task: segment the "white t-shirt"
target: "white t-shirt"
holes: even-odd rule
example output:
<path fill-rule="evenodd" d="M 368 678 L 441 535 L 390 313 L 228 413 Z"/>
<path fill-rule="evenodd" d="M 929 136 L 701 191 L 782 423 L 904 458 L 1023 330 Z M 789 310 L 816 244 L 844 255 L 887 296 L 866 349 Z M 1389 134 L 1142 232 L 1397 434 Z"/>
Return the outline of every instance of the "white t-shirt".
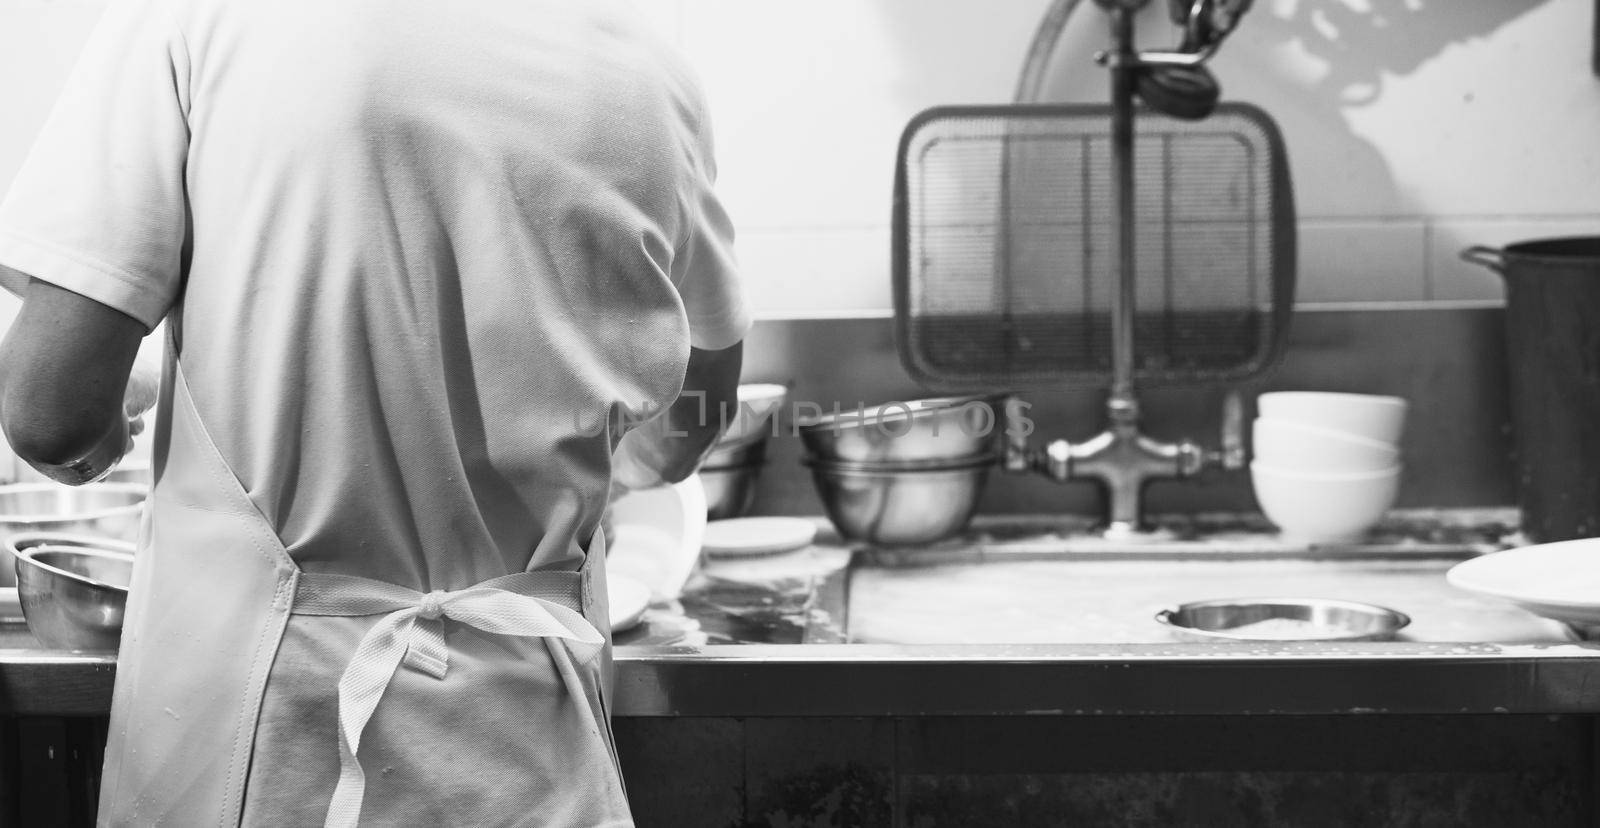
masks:
<path fill-rule="evenodd" d="M 153 327 L 170 313 L 183 372 L 220 453 L 303 569 L 373 576 L 422 590 L 453 589 L 526 567 L 569 566 L 600 520 L 618 419 L 660 409 L 678 394 L 690 344 L 715 350 L 739 342 L 749 325 L 734 267 L 730 224 L 712 190 L 714 167 L 704 101 L 688 69 L 621 0 L 387 0 L 383 3 L 306 0 L 113 0 L 0 211 L 0 263 L 97 300 Z"/>

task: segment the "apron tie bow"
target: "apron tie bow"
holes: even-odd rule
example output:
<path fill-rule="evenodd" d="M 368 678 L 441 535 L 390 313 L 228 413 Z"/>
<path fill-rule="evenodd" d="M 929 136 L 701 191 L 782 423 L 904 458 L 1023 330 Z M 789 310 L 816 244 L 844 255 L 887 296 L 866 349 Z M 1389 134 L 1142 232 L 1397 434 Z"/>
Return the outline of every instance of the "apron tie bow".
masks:
<path fill-rule="evenodd" d="M 356 826 L 364 794 L 365 776 L 357 757 L 362 733 L 401 663 L 440 680 L 447 674 L 448 648 L 443 635 L 443 618 L 494 634 L 564 639 L 584 645 L 574 654 L 583 662 L 599 654 L 606 639 L 583 615 L 579 572 L 536 572 L 512 574 L 461 590 L 422 593 L 394 584 L 354 576 L 302 573 L 293 612 L 308 615 L 361 616 L 383 614 L 362 639 L 338 684 L 340 774 L 324 827 Z"/>
<path fill-rule="evenodd" d="M 419 611 L 420 617 L 427 620 L 436 620 L 444 613 L 444 601 L 451 593 L 439 590 L 435 590 L 424 596 Z"/>

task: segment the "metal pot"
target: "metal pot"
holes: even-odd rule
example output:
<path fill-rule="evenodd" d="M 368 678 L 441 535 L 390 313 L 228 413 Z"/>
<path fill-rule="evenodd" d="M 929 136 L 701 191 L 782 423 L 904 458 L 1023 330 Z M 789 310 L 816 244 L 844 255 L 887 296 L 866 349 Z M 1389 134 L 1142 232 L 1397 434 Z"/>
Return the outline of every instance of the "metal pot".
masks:
<path fill-rule="evenodd" d="M 1462 251 L 1462 258 L 1501 273 L 1506 285 L 1506 322 L 1513 465 L 1523 533 L 1536 543 L 1600 536 L 1600 237 L 1573 237 L 1524 241 L 1499 249 L 1478 245 Z"/>

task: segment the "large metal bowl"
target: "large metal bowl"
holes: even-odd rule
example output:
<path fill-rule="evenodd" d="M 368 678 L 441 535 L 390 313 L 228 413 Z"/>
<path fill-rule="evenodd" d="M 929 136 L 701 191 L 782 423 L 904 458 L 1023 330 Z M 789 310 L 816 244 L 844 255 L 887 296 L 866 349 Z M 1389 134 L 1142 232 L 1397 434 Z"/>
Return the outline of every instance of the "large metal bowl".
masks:
<path fill-rule="evenodd" d="M 1375 641 L 1391 639 L 1411 621 L 1404 613 L 1382 607 L 1358 602 L 1312 598 L 1260 598 L 1212 600 L 1188 603 L 1157 613 L 1156 620 L 1170 629 L 1178 639 L 1193 641 Z"/>
<path fill-rule="evenodd" d="M 995 458 L 987 455 L 958 463 L 932 467 L 925 465 L 900 467 L 807 460 L 827 515 L 844 538 L 882 545 L 905 545 L 933 543 L 959 534 L 971 520 Z"/>
<path fill-rule="evenodd" d="M 892 402 L 872 407 L 831 412 L 802 421 L 798 429 L 802 442 L 815 459 L 826 462 L 877 463 L 921 462 L 960 462 L 997 453 L 998 437 L 1005 429 L 1004 396 L 963 396 Z"/>
<path fill-rule="evenodd" d="M 132 544 L 87 536 L 41 533 L 16 536 L 5 545 L 14 559 L 19 601 L 30 631 L 44 646 L 55 649 L 97 651 L 116 650 L 119 645 L 134 557 Z"/>
<path fill-rule="evenodd" d="M 741 384 L 738 388 L 739 409 L 733 413 L 725 431 L 703 461 L 698 471 L 706 493 L 708 520 L 718 520 L 742 516 L 752 505 L 755 494 L 755 483 L 764 464 L 766 442 L 778 426 L 776 418 L 787 395 L 787 387 L 775 384 Z"/>
<path fill-rule="evenodd" d="M 716 447 L 698 471 L 706 493 L 708 520 L 718 520 L 742 516 L 752 505 L 755 494 L 755 483 L 764 464 L 765 440 L 750 440 L 738 445 Z"/>
<path fill-rule="evenodd" d="M 131 541 L 136 540 L 148 487 L 140 484 L 99 482 L 73 487 L 52 482 L 0 485 L 0 542 L 19 534 L 46 533 L 65 533 Z M 15 586 L 13 563 L 10 559 L 0 560 L 0 586 Z"/>

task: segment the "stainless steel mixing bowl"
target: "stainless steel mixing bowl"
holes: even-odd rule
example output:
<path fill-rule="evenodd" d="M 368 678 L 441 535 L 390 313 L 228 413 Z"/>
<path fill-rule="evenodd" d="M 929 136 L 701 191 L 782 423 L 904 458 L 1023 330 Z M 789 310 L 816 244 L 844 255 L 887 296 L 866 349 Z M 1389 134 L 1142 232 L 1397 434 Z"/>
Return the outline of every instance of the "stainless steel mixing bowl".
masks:
<path fill-rule="evenodd" d="M 937 466 L 847 463 L 807 459 L 826 513 L 844 538 L 884 545 L 928 544 L 959 534 L 971 520 L 995 458 L 987 455 L 961 462 Z"/>
<path fill-rule="evenodd" d="M 755 494 L 755 483 L 762 467 L 758 464 L 701 470 L 700 477 L 705 490 L 707 503 L 707 519 L 720 520 L 743 516 L 753 503 Z"/>
<path fill-rule="evenodd" d="M 1254 598 L 1213 600 L 1188 603 L 1156 613 L 1156 621 L 1170 628 L 1175 637 L 1191 641 L 1373 641 L 1390 639 L 1411 622 L 1406 614 L 1384 607 L 1351 601 L 1311 598 Z"/>
<path fill-rule="evenodd" d="M 831 412 L 801 421 L 798 431 L 806 448 L 817 460 L 868 463 L 925 462 L 957 462 L 996 453 L 999 435 L 1005 430 L 1005 409 L 1003 396 L 969 396 L 936 398 L 888 403 L 871 407 Z"/>
<path fill-rule="evenodd" d="M 16 536 L 6 544 L 15 561 L 19 600 L 30 631 L 47 648 L 71 650 L 116 650 L 119 644 L 134 556 L 131 544 L 83 536 L 42 533 Z"/>
<path fill-rule="evenodd" d="M 86 535 L 129 541 L 136 539 L 148 487 L 140 484 L 99 482 L 73 487 L 52 482 L 0 485 L 0 542 L 18 534 L 47 532 Z M 0 586 L 15 586 L 13 562 L 0 559 Z"/>
<path fill-rule="evenodd" d="M 758 435 L 756 439 L 747 439 L 741 443 L 716 446 L 698 471 L 706 494 L 708 520 L 718 520 L 742 516 L 754 501 L 756 481 L 764 465 L 765 435 Z"/>

